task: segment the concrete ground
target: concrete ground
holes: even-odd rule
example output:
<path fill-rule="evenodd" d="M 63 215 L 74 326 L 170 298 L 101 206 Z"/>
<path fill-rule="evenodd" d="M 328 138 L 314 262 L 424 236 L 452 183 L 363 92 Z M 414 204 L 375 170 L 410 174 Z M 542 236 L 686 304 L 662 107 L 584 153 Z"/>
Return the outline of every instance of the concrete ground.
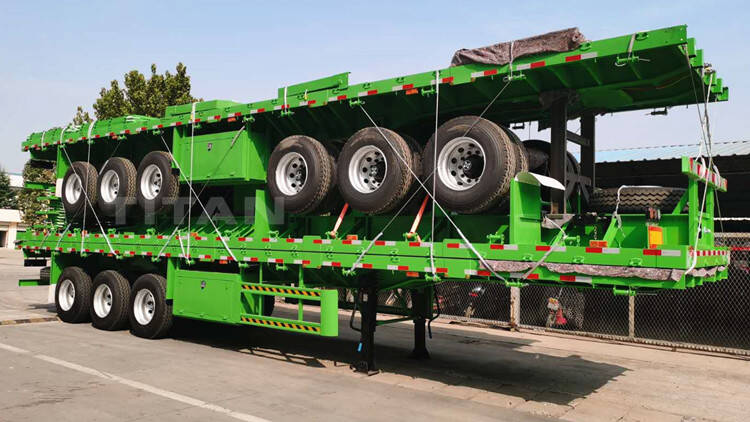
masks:
<path fill-rule="evenodd" d="M 276 421 L 293 420 L 496 420 L 519 421 L 556 420 L 583 421 L 745 421 L 750 413 L 750 366 L 745 359 L 678 352 L 659 348 L 616 344 L 577 338 L 461 326 L 447 321 L 433 324 L 434 339 L 427 341 L 432 358 L 424 362 L 408 359 L 412 338 L 411 324 L 401 323 L 379 327 L 376 335 L 378 364 L 382 373 L 369 377 L 351 372 L 347 364 L 353 360 L 358 338 L 348 327 L 348 315 L 342 314 L 339 338 L 321 338 L 252 327 L 233 327 L 179 320 L 170 339 L 151 341 L 136 338 L 126 331 L 112 332 L 97 331 L 89 325 L 47 322 L 0 325 L 0 421 L 39 420 L 53 418 L 57 421 L 212 420 Z M 17 279 L 33 277 L 39 269 L 23 269 L 18 251 L 0 251 L 0 321 L 52 317 L 55 308 L 47 303 L 47 287 L 17 287 Z M 279 314 L 294 312 L 290 306 L 279 306 Z"/>

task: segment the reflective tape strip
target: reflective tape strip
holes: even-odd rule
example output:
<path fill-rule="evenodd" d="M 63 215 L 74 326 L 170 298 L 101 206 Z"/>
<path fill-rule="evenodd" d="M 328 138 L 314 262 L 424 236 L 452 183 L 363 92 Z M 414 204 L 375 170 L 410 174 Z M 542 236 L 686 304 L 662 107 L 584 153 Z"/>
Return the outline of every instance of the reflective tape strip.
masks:
<path fill-rule="evenodd" d="M 533 274 L 535 273 L 530 274 L 526 277 L 524 277 L 526 273 L 510 273 L 510 278 L 522 279 L 535 280 L 539 279 L 539 274 Z"/>
<path fill-rule="evenodd" d="M 371 269 L 373 268 L 373 264 L 367 263 L 357 263 L 355 266 L 356 268 Z"/>
<path fill-rule="evenodd" d="M 516 70 L 524 70 L 537 68 L 542 67 L 546 65 L 546 61 L 536 61 L 538 62 L 534 62 L 526 64 L 520 64 L 516 66 Z"/>
<path fill-rule="evenodd" d="M 674 257 L 681 256 L 681 251 L 679 250 L 670 250 L 650 249 L 644 249 L 643 251 L 643 255 L 654 256 L 669 256 Z"/>
<path fill-rule="evenodd" d="M 123 238 L 126 239 L 132 239 L 135 237 L 132 235 L 128 235 L 127 234 L 123 235 Z"/>
<path fill-rule="evenodd" d="M 344 245 L 361 245 L 362 243 L 362 241 L 360 240 L 348 239 L 347 240 L 343 240 L 340 242 Z"/>
<path fill-rule="evenodd" d="M 621 249 L 617 248 L 611 248 L 591 247 L 586 247 L 585 249 L 586 253 L 593 253 L 614 254 L 619 254 Z"/>
<path fill-rule="evenodd" d="M 396 92 L 397 91 L 412 89 L 414 86 L 414 84 L 405 84 L 403 85 L 397 85 L 392 87 L 392 91 Z"/>
<path fill-rule="evenodd" d="M 279 258 L 268 258 L 267 261 L 269 263 L 283 264 L 283 259 Z"/>
<path fill-rule="evenodd" d="M 409 271 L 409 267 L 404 265 L 388 265 L 387 268 L 388 270 L 397 271 Z"/>
<path fill-rule="evenodd" d="M 211 255 L 203 254 L 205 255 L 198 255 L 199 260 L 200 259 L 209 260 L 211 259 Z"/>
<path fill-rule="evenodd" d="M 299 238 L 286 238 L 286 243 L 302 243 L 303 241 L 303 239 Z"/>
<path fill-rule="evenodd" d="M 599 54 L 596 52 L 588 52 L 590 53 L 576 54 L 578 55 L 567 56 L 565 59 L 566 62 L 569 62 L 583 60 L 592 58 L 596 58 Z"/>
<path fill-rule="evenodd" d="M 231 239 L 228 237 L 220 237 L 219 236 L 215 237 L 215 240 L 218 241 L 228 241 Z"/>
<path fill-rule="evenodd" d="M 467 245 L 460 243 L 449 243 L 445 245 L 447 246 L 445 247 L 449 248 L 462 249 L 466 249 L 467 247 Z"/>
<path fill-rule="evenodd" d="M 592 284 L 592 277 L 583 276 L 569 275 L 560 275 L 558 280 L 565 282 L 576 282 L 583 283 Z"/>
<path fill-rule="evenodd" d="M 454 79 L 454 77 L 444 77 L 446 78 L 441 78 L 440 83 L 452 83 Z M 430 82 L 431 85 L 435 85 L 435 79 L 432 79 Z"/>
<path fill-rule="evenodd" d="M 537 245 L 535 249 L 537 250 L 535 251 L 545 251 L 560 252 L 564 252 L 566 251 L 566 247 L 562 246 L 553 246 L 555 247 L 544 245 Z"/>
<path fill-rule="evenodd" d="M 253 240 L 253 238 L 251 237 L 240 237 L 239 236 L 238 241 L 243 242 L 252 242 Z"/>
<path fill-rule="evenodd" d="M 471 73 L 471 78 L 475 78 L 494 75 L 498 73 L 498 69 L 490 69 L 492 70 L 488 70 L 476 72 Z"/>
<path fill-rule="evenodd" d="M 412 247 L 431 247 L 432 243 L 430 242 L 409 242 L 409 246 Z"/>
<path fill-rule="evenodd" d="M 280 105 L 274 106 L 274 110 L 284 110 L 290 108 L 290 105 L 288 104 L 282 104 L 284 105 Z"/>
<path fill-rule="evenodd" d="M 276 238 L 262 238 L 261 241 L 265 243 L 275 243 L 279 240 Z"/>
<path fill-rule="evenodd" d="M 296 259 L 298 260 L 294 260 L 293 263 L 299 265 L 308 265 L 312 262 L 309 260 L 302 260 Z"/>
<path fill-rule="evenodd" d="M 142 239 L 150 239 L 150 235 L 139 235 L 139 238 Z"/>
<path fill-rule="evenodd" d="M 254 114 L 261 113 L 265 112 L 265 108 L 261 108 L 257 109 L 254 109 L 250 111 L 250 114 Z"/>
<path fill-rule="evenodd" d="M 692 256 L 724 256 L 729 255 L 729 251 L 723 250 L 696 250 L 692 251 Z"/>
<path fill-rule="evenodd" d="M 347 99 L 347 95 L 339 95 L 337 96 L 329 97 L 328 101 L 331 102 L 339 101 Z"/>
<path fill-rule="evenodd" d="M 369 90 L 360 92 L 358 93 L 358 97 L 373 95 L 377 94 L 378 92 L 377 90 L 373 89 L 374 90 Z"/>
<path fill-rule="evenodd" d="M 468 269 L 464 271 L 466 275 L 485 276 L 490 276 L 491 272 L 487 270 L 474 270 Z"/>
<path fill-rule="evenodd" d="M 142 252 L 141 255 L 144 256 L 151 256 L 154 254 L 151 252 Z"/>
<path fill-rule="evenodd" d="M 435 273 L 447 273 L 448 271 L 448 269 L 443 267 L 438 267 L 433 269 L 433 267 L 425 267 L 424 272 Z"/>
<path fill-rule="evenodd" d="M 316 100 L 309 100 L 305 101 L 301 101 L 299 104 L 299 106 L 308 106 L 312 105 L 316 103 Z"/>
<path fill-rule="evenodd" d="M 245 257 L 244 256 L 243 261 L 250 262 L 258 262 L 258 258 L 256 257 Z"/>
<path fill-rule="evenodd" d="M 490 247 L 491 250 L 518 250 L 518 245 L 514 244 L 491 244 Z"/>
<path fill-rule="evenodd" d="M 395 246 L 397 242 L 393 241 L 375 241 L 374 244 L 376 246 Z"/>
<path fill-rule="evenodd" d="M 315 244 L 331 244 L 331 239 L 314 239 L 313 242 Z"/>
<path fill-rule="evenodd" d="M 339 262 L 324 261 L 322 264 L 323 266 L 340 267 L 341 267 L 341 263 Z"/>

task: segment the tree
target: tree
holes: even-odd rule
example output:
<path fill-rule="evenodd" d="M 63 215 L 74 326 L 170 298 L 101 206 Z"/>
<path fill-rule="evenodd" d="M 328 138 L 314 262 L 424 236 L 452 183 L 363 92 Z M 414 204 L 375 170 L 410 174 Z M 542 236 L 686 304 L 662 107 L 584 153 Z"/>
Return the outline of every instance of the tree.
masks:
<path fill-rule="evenodd" d="M 46 215 L 37 215 L 36 212 L 48 208 L 48 201 L 41 202 L 36 199 L 40 196 L 44 195 L 43 191 L 23 188 L 18 195 L 18 209 L 22 211 L 24 223 L 30 226 L 43 224 L 46 218 Z M 37 182 L 55 184 L 55 173 L 54 168 L 51 169 L 35 166 L 30 161 L 26 163 L 23 172 L 23 177 L 25 182 Z"/>
<path fill-rule="evenodd" d="M 156 64 L 151 65 L 151 74 L 148 78 L 136 69 L 124 74 L 123 88 L 117 80 L 112 80 L 109 89 L 102 88 L 99 97 L 93 105 L 96 117 L 99 120 L 134 114 L 156 117 L 163 117 L 166 106 L 190 103 L 202 100 L 194 98 L 190 93 L 191 85 L 186 68 L 182 63 L 178 63 L 174 74 L 167 71 L 163 74 L 158 74 Z M 90 117 L 80 106 L 73 121 L 75 125 L 90 122 Z"/>
<path fill-rule="evenodd" d="M 0 209 L 17 209 L 17 202 L 16 191 L 11 188 L 10 179 L 7 173 L 2 169 L 0 169 Z"/>

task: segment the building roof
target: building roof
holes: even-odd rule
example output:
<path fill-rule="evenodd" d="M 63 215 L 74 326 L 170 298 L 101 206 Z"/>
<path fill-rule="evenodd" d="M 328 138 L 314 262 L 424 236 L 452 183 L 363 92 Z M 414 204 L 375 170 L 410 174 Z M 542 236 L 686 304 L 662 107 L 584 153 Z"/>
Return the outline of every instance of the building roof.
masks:
<path fill-rule="evenodd" d="M 657 146 L 604 150 L 597 151 L 596 158 L 597 163 L 661 160 L 678 159 L 684 156 L 695 156 L 698 152 L 698 143 L 693 144 Z M 723 142 L 713 142 L 713 155 L 716 156 L 750 155 L 750 140 L 743 141 Z"/>

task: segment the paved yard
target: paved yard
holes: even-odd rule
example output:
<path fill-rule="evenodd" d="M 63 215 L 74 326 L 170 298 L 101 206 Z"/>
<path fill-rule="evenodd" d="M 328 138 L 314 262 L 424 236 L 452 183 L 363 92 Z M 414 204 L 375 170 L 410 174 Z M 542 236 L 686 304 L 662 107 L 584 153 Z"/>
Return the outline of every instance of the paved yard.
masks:
<path fill-rule="evenodd" d="M 677 352 L 660 348 L 613 344 L 591 340 L 460 326 L 446 323 L 433 324 L 434 339 L 427 341 L 433 359 L 420 362 L 407 358 L 411 345 L 411 324 L 403 323 L 379 327 L 376 335 L 378 363 L 383 372 L 370 378 L 350 371 L 347 364 L 353 359 L 358 334 L 348 329 L 348 315 L 341 314 L 341 337 L 329 339 L 257 328 L 231 327 L 181 320 L 170 339 L 154 341 L 139 339 L 126 332 L 102 332 L 86 324 L 73 325 L 53 322 L 0 325 L 0 421 L 53 419 L 57 421 L 106 420 L 202 420 L 327 420 L 496 420 L 519 421 L 551 420 L 590 421 L 745 421 L 750 411 L 750 364 L 746 359 Z M 0 251 L 0 321 L 54 316 L 46 287 L 17 288 L 17 279 L 36 275 L 37 269 L 23 269 L 18 251 Z M 278 313 L 294 312 L 292 308 L 281 306 Z"/>

